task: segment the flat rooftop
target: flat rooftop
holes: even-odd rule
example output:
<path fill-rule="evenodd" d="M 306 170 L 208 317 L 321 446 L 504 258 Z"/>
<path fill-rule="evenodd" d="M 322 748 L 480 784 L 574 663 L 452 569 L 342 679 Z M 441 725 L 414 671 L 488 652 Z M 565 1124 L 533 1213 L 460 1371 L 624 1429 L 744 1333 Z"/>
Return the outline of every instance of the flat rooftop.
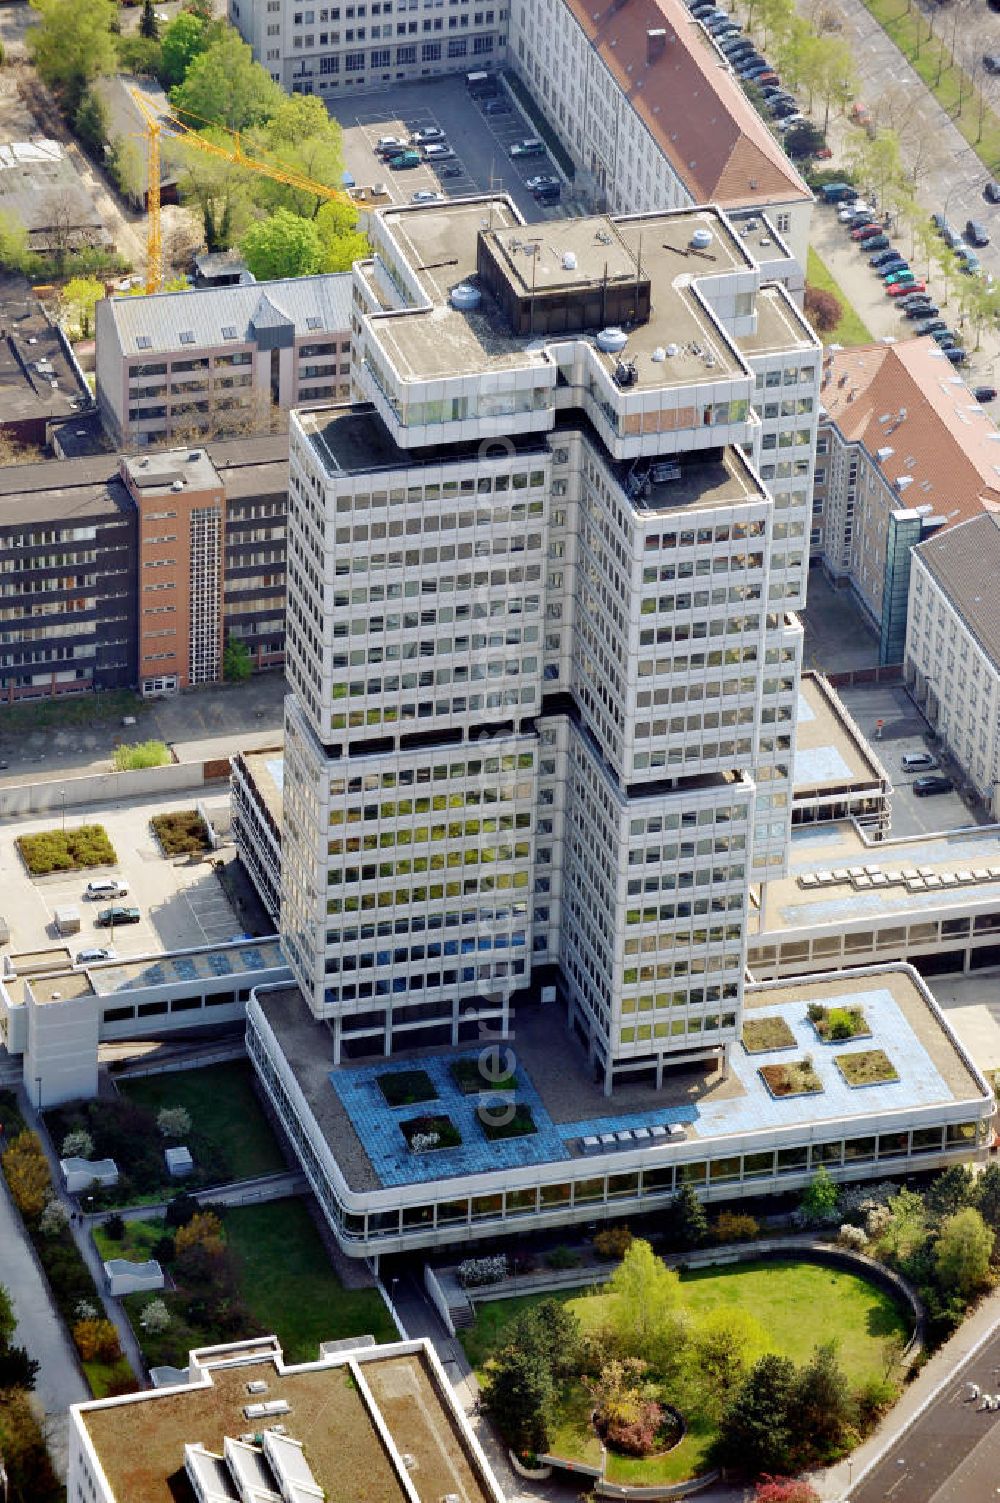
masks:
<path fill-rule="evenodd" d="M 30 978 L 30 986 L 36 1001 L 43 1004 L 93 995 L 95 990 L 85 972 L 71 970 L 67 972 L 48 974 L 36 974 Z"/>
<path fill-rule="evenodd" d="M 726 448 L 715 451 L 695 451 L 670 461 L 640 460 L 634 464 L 622 462 L 613 466 L 623 490 L 640 514 L 667 514 L 696 504 L 699 509 L 733 506 L 753 500 L 764 500 L 764 494 L 739 450 Z M 629 482 L 632 475 L 643 481 L 642 488 L 636 496 Z"/>
<path fill-rule="evenodd" d="M 425 466 L 440 468 L 443 464 L 478 458 L 482 453 L 482 445 L 476 441 L 424 447 L 419 451 L 402 449 L 395 442 L 371 404 L 335 404 L 328 407 L 296 412 L 295 417 L 329 474 L 333 476 L 404 468 L 412 470 Z M 512 452 L 526 456 L 547 453 L 544 436 L 528 434 L 505 438 L 495 452 L 496 457 Z"/>
<path fill-rule="evenodd" d="M 284 767 L 283 751 L 279 749 L 242 753 L 242 761 L 258 797 L 266 808 L 279 831 L 282 824 Z"/>
<path fill-rule="evenodd" d="M 624 1084 L 608 1099 L 588 1069 L 585 1052 L 567 1032 L 562 1014 L 553 1008 L 521 1007 L 515 1016 L 517 1101 L 530 1108 L 536 1133 L 497 1142 L 487 1142 L 478 1117 L 476 1096 L 462 1095 L 449 1066 L 457 1059 L 477 1059 L 479 1049 L 424 1049 L 375 1063 L 331 1069 L 332 1047 L 326 1025 L 313 1019 L 300 993 L 293 986 L 267 993 L 262 1000 L 266 1017 L 351 1190 L 369 1191 L 580 1159 L 582 1137 L 657 1126 L 680 1127 L 685 1142 L 718 1142 L 734 1134 L 870 1119 L 876 1113 L 982 1100 L 983 1089 L 935 1009 L 907 967 L 888 967 L 747 989 L 747 1008 L 755 1016 L 779 1015 L 788 1022 L 803 1053 L 811 1053 L 823 1092 L 796 1099 L 774 1100 L 757 1071 L 771 1059 L 736 1048 L 727 1079 L 711 1064 L 667 1072 L 660 1091 L 647 1084 Z M 835 1049 L 822 1046 L 805 1012 L 813 999 L 829 1006 L 862 1005 L 873 1035 Z M 848 1086 L 834 1062 L 834 1054 L 882 1048 L 897 1068 L 897 1081 L 858 1089 Z M 409 1149 L 400 1124 L 425 1114 L 446 1114 L 463 1137 L 460 1146 L 417 1154 Z M 438 1098 L 415 1106 L 389 1107 L 379 1086 L 378 1077 L 418 1066 L 430 1076 Z"/>
<path fill-rule="evenodd" d="M 869 922 L 873 928 L 907 915 L 913 917 L 953 907 L 961 914 L 980 904 L 1000 909 L 1000 833 L 994 826 L 867 844 L 852 821 L 840 821 L 792 828 L 788 876 L 769 882 L 765 933 L 783 935 L 793 931 Z"/>
<path fill-rule="evenodd" d="M 801 678 L 796 720 L 796 744 L 793 768 L 793 786 L 796 797 L 805 797 L 834 788 L 863 787 L 888 783 L 888 774 L 826 680 L 814 673 L 806 672 Z"/>
<path fill-rule="evenodd" d="M 423 1501 L 434 1503 L 451 1493 L 462 1503 L 494 1503 L 494 1497 L 480 1477 L 468 1438 L 463 1434 L 440 1389 L 438 1376 L 421 1343 L 400 1343 L 392 1347 L 358 1349 L 354 1353 L 372 1397 L 374 1415 L 354 1379 L 346 1353 L 319 1365 L 285 1366 L 280 1354 L 262 1342 L 260 1351 L 240 1352 L 240 1346 L 192 1355 L 192 1366 L 206 1374 L 208 1381 L 80 1406 L 78 1413 L 101 1462 L 116 1503 L 194 1503 L 195 1496 L 184 1470 L 185 1445 L 199 1442 L 207 1451 L 221 1456 L 225 1442 L 267 1427 L 268 1421 L 248 1419 L 244 1410 L 256 1402 L 284 1401 L 289 1409 L 276 1417 L 291 1440 L 301 1443 L 303 1456 L 328 1503 L 409 1503 L 402 1477 L 404 1453 L 413 1458 L 411 1477 Z M 396 1450 L 395 1457 L 379 1433 L 377 1419 L 383 1423 Z M 248 1393 L 248 1383 L 265 1382 L 261 1396 Z"/>
<path fill-rule="evenodd" d="M 147 454 L 140 457 L 130 457 L 122 462 L 128 482 L 139 491 L 161 492 L 176 489 L 203 491 L 219 488 L 222 482 L 206 450 L 202 447 L 192 446 Z"/>
<path fill-rule="evenodd" d="M 795 348 L 815 351 L 818 359 L 822 352 L 820 342 L 790 299 L 776 286 L 765 286 L 760 289 L 756 296 L 757 327 L 755 333 L 735 335 L 735 341 L 744 354 L 757 356 L 775 352 L 784 352 Z"/>
<path fill-rule="evenodd" d="M 631 329 L 622 355 L 597 353 L 610 372 L 620 358 L 635 360 L 639 390 L 722 380 L 745 374 L 740 358 L 690 287 L 702 277 L 754 269 L 755 262 L 721 215 L 708 207 L 624 220 L 599 216 L 522 225 L 502 198 L 385 211 L 381 217 L 426 290 L 433 308 L 375 319 L 378 340 L 402 378 L 418 379 L 502 369 L 541 369 L 551 364 L 545 346 L 586 337 L 586 331 L 538 336 L 514 334 L 494 301 L 485 295 L 478 311 L 460 312 L 449 305 L 449 294 L 456 285 L 476 276 L 478 235 L 485 234 L 504 248 L 508 279 L 523 295 L 571 286 L 600 286 L 605 273 L 618 284 L 633 276 L 652 282 L 651 318 Z M 699 229 L 712 237 L 707 247 L 693 247 L 690 240 Z M 564 262 L 568 255 L 575 264 L 569 271 Z"/>

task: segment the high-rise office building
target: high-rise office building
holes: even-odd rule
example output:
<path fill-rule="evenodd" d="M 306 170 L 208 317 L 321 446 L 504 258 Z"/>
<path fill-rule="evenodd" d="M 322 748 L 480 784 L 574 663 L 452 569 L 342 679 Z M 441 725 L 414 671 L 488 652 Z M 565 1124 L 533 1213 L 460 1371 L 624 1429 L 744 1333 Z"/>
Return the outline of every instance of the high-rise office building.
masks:
<path fill-rule="evenodd" d="M 286 648 L 289 680 L 284 777 L 282 930 L 287 956 L 312 1013 L 330 1026 L 334 1064 L 420 1045 L 463 1043 L 507 1024 L 512 996 L 557 990 L 607 1092 L 622 1078 L 661 1080 L 665 1066 L 726 1055 L 740 1024 L 750 891 L 785 869 L 804 594 L 820 348 L 783 287 L 763 284 L 751 235 L 714 208 L 526 226 L 505 197 L 373 215 L 373 260 L 355 269 L 351 378 L 369 402 L 292 415 Z"/>

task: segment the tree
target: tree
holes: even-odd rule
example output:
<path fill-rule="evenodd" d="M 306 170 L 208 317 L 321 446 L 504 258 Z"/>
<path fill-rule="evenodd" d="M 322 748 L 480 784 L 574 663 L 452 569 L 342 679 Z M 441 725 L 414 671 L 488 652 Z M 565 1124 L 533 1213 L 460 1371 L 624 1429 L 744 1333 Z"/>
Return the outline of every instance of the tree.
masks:
<path fill-rule="evenodd" d="M 171 1107 L 164 1106 L 157 1114 L 157 1125 L 161 1134 L 166 1137 L 179 1139 L 190 1133 L 192 1124 L 190 1113 L 183 1106 Z"/>
<path fill-rule="evenodd" d="M 720 1452 L 728 1465 L 751 1476 L 766 1472 L 781 1472 L 787 1469 L 793 1441 L 790 1417 L 797 1376 L 795 1366 L 788 1358 L 766 1353 L 754 1363 L 722 1416 L 719 1441 Z"/>
<path fill-rule="evenodd" d="M 229 635 L 226 639 L 223 656 L 223 677 L 228 682 L 244 682 L 252 675 L 253 663 L 251 654 L 245 643 L 239 638 Z"/>
<path fill-rule="evenodd" d="M 112 1240 L 118 1242 L 123 1242 L 126 1234 L 126 1224 L 121 1214 L 116 1212 L 109 1216 L 104 1224 L 105 1235 Z"/>
<path fill-rule="evenodd" d="M 832 1219 L 836 1211 L 838 1195 L 837 1187 L 825 1166 L 821 1164 L 802 1194 L 801 1209 L 806 1219 L 813 1222 L 824 1222 Z"/>
<path fill-rule="evenodd" d="M 123 72 L 153 78 L 158 77 L 161 70 L 161 46 L 157 39 L 136 34 L 118 38 L 118 68 Z"/>
<path fill-rule="evenodd" d="M 34 1389 L 40 1365 L 38 1361 L 32 1358 L 23 1346 L 3 1344 L 0 1348 L 0 1391 L 11 1388 L 17 1388 L 29 1391 Z"/>
<path fill-rule="evenodd" d="M 68 1132 L 64 1135 L 60 1152 L 62 1158 L 73 1157 L 91 1158 L 94 1151 L 94 1145 L 92 1136 L 86 1129 L 79 1127 Z"/>
<path fill-rule="evenodd" d="M 77 1321 L 72 1328 L 72 1337 L 83 1362 L 98 1360 L 105 1362 L 113 1362 L 122 1356 L 117 1332 L 113 1324 L 105 1318 Z"/>
<path fill-rule="evenodd" d="M 153 6 L 153 0 L 144 0 L 139 25 L 139 35 L 144 38 L 156 41 L 159 35 L 159 24 Z"/>
<path fill-rule="evenodd" d="M 837 1359 L 837 1343 L 829 1342 L 816 1347 L 810 1360 L 798 1373 L 791 1409 L 792 1432 L 810 1448 L 809 1461 L 831 1459 L 842 1445 L 854 1417 L 847 1378 Z"/>
<path fill-rule="evenodd" d="M 256 222 L 245 233 L 240 242 L 240 249 L 248 268 L 259 281 L 308 275 L 319 270 L 322 254 L 319 234 L 314 222 L 300 218 L 288 210 L 281 207 L 267 218 Z"/>
<path fill-rule="evenodd" d="M 14 1201 L 24 1216 L 31 1218 L 40 1217 L 51 1193 L 51 1178 L 42 1145 L 37 1135 L 25 1129 L 13 1139 L 2 1156 L 2 1166 Z"/>
<path fill-rule="evenodd" d="M 661 1371 L 676 1362 L 684 1343 L 684 1321 L 680 1310 L 679 1275 L 656 1256 L 647 1240 L 635 1239 L 609 1281 L 607 1288 L 613 1297 L 611 1325 L 627 1355 L 644 1359 Z"/>
<path fill-rule="evenodd" d="M 935 1266 L 938 1279 L 945 1291 L 953 1291 L 968 1299 L 987 1283 L 994 1240 L 993 1230 L 986 1226 L 979 1211 L 968 1206 L 946 1218 L 942 1224 L 935 1250 Z"/>
<path fill-rule="evenodd" d="M 734 1305 L 724 1305 L 707 1311 L 699 1320 L 691 1338 L 692 1353 L 697 1371 L 705 1386 L 710 1407 L 718 1414 L 727 1397 L 736 1389 L 754 1362 L 767 1351 L 769 1343 L 764 1328 L 752 1313 Z"/>
<path fill-rule="evenodd" d="M 160 78 L 165 87 L 169 88 L 182 83 L 193 60 L 207 49 L 208 35 L 205 22 L 197 16 L 187 11 L 181 11 L 165 28 L 161 41 L 161 61 Z"/>
<path fill-rule="evenodd" d="M 93 277 L 77 277 L 67 282 L 59 296 L 60 317 L 71 339 L 88 339 L 93 332 L 96 303 L 105 297 L 105 285 Z"/>
<path fill-rule="evenodd" d="M 827 290 L 807 285 L 804 297 L 804 310 L 812 325 L 818 333 L 829 333 L 839 324 L 843 311 L 842 304 L 835 294 Z"/>
<path fill-rule="evenodd" d="M 682 1249 L 696 1248 L 705 1244 L 709 1237 L 708 1219 L 703 1205 L 696 1192 L 690 1184 L 684 1184 L 672 1203 L 672 1228 L 675 1239 Z"/>
<path fill-rule="evenodd" d="M 139 1318 L 140 1325 L 147 1334 L 162 1334 L 170 1326 L 172 1318 L 169 1310 L 163 1299 L 157 1298 L 150 1301 L 144 1306 Z"/>
<path fill-rule="evenodd" d="M 507 1347 L 488 1364 L 483 1383 L 482 1401 L 487 1413 L 507 1443 L 517 1451 L 534 1453 L 547 1450 L 549 1429 L 555 1403 L 555 1386 L 549 1365 L 538 1351 Z"/>
<path fill-rule="evenodd" d="M 27 32 L 26 43 L 42 81 L 55 91 L 65 112 L 71 116 L 78 107 L 87 84 L 100 75 L 115 73 L 116 51 L 112 28 L 118 14 L 114 0 L 31 0 L 32 8 L 38 12 L 39 22 Z"/>
<path fill-rule="evenodd" d="M 968 1165 L 954 1164 L 945 1169 L 933 1179 L 924 1194 L 924 1200 L 930 1219 L 939 1222 L 968 1206 L 976 1204 L 977 1179 Z"/>
<path fill-rule="evenodd" d="M 979 1190 L 978 1207 L 986 1224 L 996 1232 L 1000 1227 L 1000 1163 L 993 1161 L 988 1164 L 979 1179 Z"/>
<path fill-rule="evenodd" d="M 338 123 L 330 117 L 323 102 L 315 96 L 296 94 L 284 98 L 265 124 L 250 133 L 250 145 L 252 150 L 327 187 L 339 186 L 343 172 L 342 132 Z M 257 201 L 267 210 L 285 207 L 304 217 L 314 218 L 325 200 L 316 195 L 270 179 L 258 178 L 255 195 Z M 355 212 L 351 228 L 358 218 Z"/>
<path fill-rule="evenodd" d="M 0 1345 L 5 1345 L 13 1334 L 16 1328 L 16 1322 L 9 1294 L 6 1288 L 0 1285 Z"/>
<path fill-rule="evenodd" d="M 84 92 L 73 119 L 73 128 L 76 135 L 93 154 L 102 154 L 108 139 L 108 121 L 106 108 L 100 95 L 91 87 Z"/>
<path fill-rule="evenodd" d="M 167 1228 L 179 1228 L 184 1226 L 194 1218 L 199 1209 L 198 1203 L 194 1196 L 184 1190 L 173 1198 L 167 1206 L 164 1218 Z"/>
<path fill-rule="evenodd" d="M 24 224 L 10 213 L 0 211 L 0 267 L 13 270 L 23 270 L 29 262 L 31 254 L 29 248 L 28 233 Z"/>
<path fill-rule="evenodd" d="M 540 1303 L 521 1312 L 506 1328 L 506 1344 L 516 1346 L 523 1350 L 533 1350 L 545 1359 L 556 1378 L 567 1377 L 576 1369 L 580 1337 L 579 1320 L 566 1305 L 554 1299 L 544 1299 Z"/>
<path fill-rule="evenodd" d="M 15 1387 L 0 1393 L 0 1450 L 7 1475 L 11 1503 L 57 1503 L 58 1499 L 65 1498 L 65 1491 L 57 1482 L 47 1450 L 44 1436 L 28 1395 L 23 1389 Z"/>
<path fill-rule="evenodd" d="M 178 113 L 192 116 L 199 127 L 205 122 L 221 124 L 231 130 L 242 131 L 249 127 L 262 124 L 275 114 L 284 96 L 265 69 L 253 61 L 251 50 L 235 30 L 226 28 L 205 50 L 194 57 L 181 83 L 171 90 L 171 102 Z"/>
<path fill-rule="evenodd" d="M 321 241 L 321 270 L 325 272 L 338 272 L 350 270 L 355 261 L 367 259 L 371 253 L 371 247 L 365 234 L 356 228 L 358 219 L 357 211 L 352 205 L 336 200 L 329 200 L 320 207 L 314 219 Z"/>
<path fill-rule="evenodd" d="M 927 1234 L 924 1202 L 919 1194 L 904 1188 L 889 1200 L 890 1221 L 880 1239 L 883 1247 L 897 1263 L 906 1263 L 925 1242 Z"/>
<path fill-rule="evenodd" d="M 188 1250 L 194 1247 L 201 1247 L 212 1257 L 221 1257 L 224 1247 L 222 1225 L 218 1216 L 213 1211 L 198 1211 L 183 1225 L 178 1228 L 175 1238 L 175 1246 L 178 1259 Z"/>
<path fill-rule="evenodd" d="M 857 78 L 851 45 L 845 40 L 816 37 L 816 45 L 810 53 L 810 77 L 813 91 L 824 108 L 823 131 L 828 129 L 831 107 L 835 106 L 841 111 L 854 96 L 857 86 Z"/>

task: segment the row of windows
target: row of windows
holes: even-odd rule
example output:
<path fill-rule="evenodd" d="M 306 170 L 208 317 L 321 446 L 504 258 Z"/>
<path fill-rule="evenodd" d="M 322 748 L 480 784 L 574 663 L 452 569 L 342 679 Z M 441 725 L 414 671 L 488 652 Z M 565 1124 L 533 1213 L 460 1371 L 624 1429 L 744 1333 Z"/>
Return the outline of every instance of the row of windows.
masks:
<path fill-rule="evenodd" d="M 354 894 L 343 898 L 333 897 L 327 899 L 327 914 L 370 912 L 404 905 L 440 902 L 448 898 L 469 897 L 481 893 L 527 890 L 529 883 L 528 872 L 516 871 L 443 883 L 432 883 L 425 886 L 376 893 Z"/>

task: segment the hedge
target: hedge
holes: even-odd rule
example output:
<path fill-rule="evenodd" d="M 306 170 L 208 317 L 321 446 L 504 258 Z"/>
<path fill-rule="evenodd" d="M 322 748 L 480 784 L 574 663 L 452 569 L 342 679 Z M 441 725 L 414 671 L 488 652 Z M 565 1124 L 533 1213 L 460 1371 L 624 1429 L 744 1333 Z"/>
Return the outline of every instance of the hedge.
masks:
<path fill-rule="evenodd" d="M 82 825 L 73 829 L 44 831 L 37 834 L 17 837 L 16 843 L 30 875 L 37 876 L 57 871 L 68 871 L 117 864 L 117 856 L 105 829 L 100 825 Z"/>

